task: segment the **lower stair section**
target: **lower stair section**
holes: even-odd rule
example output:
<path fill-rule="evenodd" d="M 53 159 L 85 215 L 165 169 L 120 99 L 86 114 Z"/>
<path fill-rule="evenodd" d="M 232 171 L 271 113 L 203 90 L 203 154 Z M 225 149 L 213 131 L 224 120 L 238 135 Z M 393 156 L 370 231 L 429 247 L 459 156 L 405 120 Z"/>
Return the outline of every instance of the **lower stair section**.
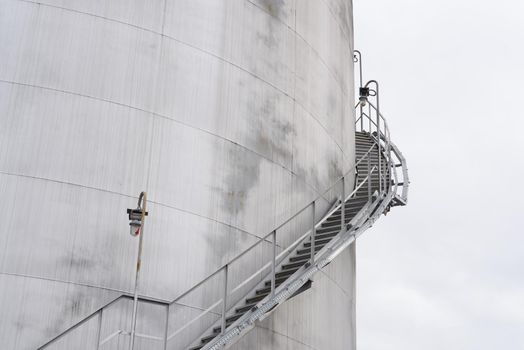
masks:
<path fill-rule="evenodd" d="M 275 284 L 277 288 L 296 273 L 299 269 L 311 262 L 311 238 L 289 256 L 287 263 L 282 264 L 275 276 Z M 379 190 L 379 180 L 378 171 L 375 171 L 371 177 L 371 186 L 367 187 L 367 183 L 358 190 L 354 196 L 345 201 L 344 209 L 344 227 L 351 222 L 369 200 L 369 193 L 374 193 Z M 316 230 L 315 241 L 315 253 L 318 252 L 335 237 L 341 233 L 342 229 L 342 208 L 339 208 L 326 218 L 320 227 Z M 226 329 L 245 314 L 251 310 L 271 293 L 271 280 L 266 280 L 261 288 L 257 289 L 250 296 L 246 297 L 243 304 L 234 308 L 233 312 L 226 319 Z M 356 148 L 357 156 L 370 154 L 369 167 L 379 167 L 379 152 L 378 147 L 374 139 L 368 133 L 357 133 L 356 142 Z M 206 345 L 222 333 L 222 326 L 215 326 L 210 333 L 202 337 L 199 342 L 187 350 L 198 350 L 206 348 Z M 364 159 L 357 168 L 357 184 L 367 181 L 368 171 L 368 162 Z M 389 176 L 389 172 L 385 172 L 386 181 L 390 183 Z"/>

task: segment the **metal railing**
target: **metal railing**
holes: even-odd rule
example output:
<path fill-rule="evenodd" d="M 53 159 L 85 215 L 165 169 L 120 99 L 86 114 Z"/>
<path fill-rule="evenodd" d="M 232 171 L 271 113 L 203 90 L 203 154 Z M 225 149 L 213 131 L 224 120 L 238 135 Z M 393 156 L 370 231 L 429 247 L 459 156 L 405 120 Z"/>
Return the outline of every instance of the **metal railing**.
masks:
<path fill-rule="evenodd" d="M 383 119 L 378 109 L 368 101 L 372 105 L 371 109 L 375 111 L 365 115 L 361 114 L 359 118 L 371 119 L 371 125 L 376 125 L 376 129 L 362 130 L 368 134 L 375 142 L 356 164 L 357 168 L 364 159 L 371 157 L 370 151 L 375 147 L 379 150 L 384 151 L 384 162 L 383 171 L 379 173 L 379 190 L 372 195 L 369 187 L 371 176 L 378 166 L 371 169 L 368 162 L 365 170 L 368 174 L 361 182 L 357 184 L 355 190 L 347 197 L 341 197 L 349 200 L 366 182 L 368 186 L 368 201 L 347 226 L 343 225 L 341 231 L 318 252 L 312 257 L 312 263 L 304 265 L 278 287 L 275 292 L 267 296 L 248 312 L 239 319 L 230 325 L 227 329 L 204 346 L 201 350 L 217 350 L 228 347 L 236 339 L 250 330 L 254 325 L 255 321 L 261 321 L 274 311 L 278 306 L 298 291 L 301 286 L 313 275 L 324 267 L 366 230 L 373 225 L 376 220 L 394 204 L 394 198 L 398 198 L 398 188 L 403 186 L 407 188 L 408 182 L 404 159 L 398 150 L 389 139 L 389 129 L 384 121 L 382 128 L 378 119 Z M 399 182 L 397 170 L 401 166 L 405 177 L 405 185 Z M 345 201 L 329 212 L 326 217 L 340 209 L 343 214 Z M 407 190 L 402 192 L 407 194 Z"/>
<path fill-rule="evenodd" d="M 266 276 L 270 269 L 271 291 L 270 295 L 274 295 L 276 287 L 275 278 L 276 270 L 295 249 L 308 239 L 312 242 L 311 251 L 315 250 L 314 239 L 316 230 L 333 211 L 338 209 L 340 205 L 330 208 L 321 220 L 317 220 L 317 207 L 325 200 L 325 196 L 338 185 L 341 189 L 340 196 L 336 202 L 342 203 L 342 198 L 348 199 L 356 193 L 377 169 L 368 167 L 368 175 L 362 183 L 356 185 L 355 189 L 350 194 L 345 194 L 345 189 L 348 176 L 354 178 L 353 173 L 358 166 L 370 157 L 371 151 L 376 146 L 371 146 L 360 160 L 330 186 L 292 216 L 279 225 L 233 259 L 172 301 L 157 300 L 141 296 L 137 299 L 142 303 L 160 305 L 165 308 L 165 333 L 163 337 L 147 335 L 136 332 L 135 337 L 163 343 L 165 350 L 175 337 L 182 335 L 193 325 L 202 326 L 198 322 L 210 314 L 217 316 L 211 320 L 220 319 L 222 333 L 226 330 L 226 316 L 231 306 L 242 299 L 235 298 L 236 293 L 247 288 L 251 289 L 264 279 L 259 276 Z M 122 301 L 133 301 L 133 294 L 124 294 L 98 309 L 39 348 L 46 349 L 51 345 L 59 342 L 63 337 L 96 317 L 98 326 L 96 333 L 97 342 L 96 349 L 104 349 L 105 345 L 118 336 L 130 336 L 131 332 L 119 329 L 104 337 L 102 333 L 103 318 L 110 308 Z M 264 265 L 258 269 L 231 289 L 229 276 L 233 265 L 239 262 L 244 262 L 243 258 L 266 243 L 271 242 L 271 255 Z M 286 232 L 286 227 L 309 210 L 311 214 L 311 229 L 296 239 L 283 250 L 282 245 L 277 245 L 279 232 Z M 194 302 L 181 303 L 193 293 L 197 292 L 201 289 L 215 289 L 217 283 L 215 277 L 222 275 L 223 294 L 218 299 L 206 306 L 198 305 Z M 181 327 L 170 332 L 169 322 L 172 312 L 171 308 L 178 303 L 197 309 L 202 308 L 202 312 L 191 319 L 185 321 Z M 312 263 L 316 254 L 312 254 Z M 277 255 L 277 248 L 282 249 Z M 342 214 L 341 221 L 345 220 Z M 242 293 L 242 297 L 246 296 Z"/>
<path fill-rule="evenodd" d="M 396 147 L 391 143 L 389 127 L 379 108 L 379 90 L 377 81 L 370 81 L 366 86 L 373 84 L 377 87 L 370 96 L 376 98 L 376 106 L 369 100 L 359 102 L 354 108 L 360 112 L 355 124 L 356 131 L 367 132 L 375 143 L 341 176 L 327 188 L 289 218 L 263 236 L 237 256 L 172 301 L 158 300 L 141 296 L 138 299 L 142 308 L 157 307 L 156 315 L 149 318 L 163 318 L 157 336 L 138 331 L 134 336 L 144 342 L 162 343 L 163 350 L 169 348 L 183 349 L 192 345 L 207 331 L 220 327 L 220 335 L 202 349 L 218 349 L 226 344 L 234 334 L 238 335 L 247 328 L 238 325 L 266 317 L 269 311 L 289 297 L 290 293 L 306 282 L 310 275 L 321 268 L 357 237 L 357 231 L 372 224 L 377 219 L 372 216 L 380 209 L 379 215 L 388 209 L 394 198 L 406 203 L 408 178 L 404 159 Z M 107 313 L 119 303 L 129 304 L 134 296 L 126 293 L 97 310 L 38 349 L 45 349 L 60 342 L 67 334 L 95 319 L 96 350 L 100 350 L 120 336 L 131 336 L 125 325 L 107 334 L 103 334 L 103 323 Z M 306 267 L 302 267 L 277 288 L 276 283 L 277 270 L 302 243 L 310 242 L 310 260 Z M 341 229 L 337 236 L 317 253 L 315 245 L 316 231 L 336 210 L 340 210 Z M 246 314 L 228 326 L 226 321 L 228 316 L 263 284 L 270 279 L 270 294 L 259 302 L 255 310 Z M 347 226 L 345 218 L 346 204 L 366 183 L 368 188 L 367 204 Z M 371 193 L 372 177 L 378 173 L 379 185 L 378 193 Z M 378 166 L 371 167 L 371 158 L 378 148 Z M 399 167 L 403 168 L 401 180 L 397 171 Z M 365 178 L 359 177 L 361 171 L 366 171 Z M 402 195 L 397 193 L 399 187 L 403 187 Z M 353 182 L 353 191 L 346 190 Z M 297 237 L 296 232 L 306 232 Z M 148 324 L 145 318 L 141 323 Z"/>

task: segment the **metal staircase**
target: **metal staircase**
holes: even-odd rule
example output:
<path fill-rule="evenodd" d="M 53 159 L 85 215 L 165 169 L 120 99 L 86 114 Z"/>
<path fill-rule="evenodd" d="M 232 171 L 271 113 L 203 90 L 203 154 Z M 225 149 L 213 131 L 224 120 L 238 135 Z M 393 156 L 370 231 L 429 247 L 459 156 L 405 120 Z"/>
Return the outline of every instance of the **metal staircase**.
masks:
<path fill-rule="evenodd" d="M 405 160 L 395 145 L 391 142 L 389 128 L 378 107 L 378 84 L 372 80 L 361 89 L 361 98 L 356 107 L 358 117 L 355 124 L 356 164 L 314 200 L 231 261 L 173 301 L 165 301 L 141 297 L 137 300 L 142 308 L 156 308 L 160 312 L 149 318 L 157 320 L 160 325 L 149 334 L 137 330 L 134 336 L 140 340 L 136 349 L 216 350 L 227 348 L 236 342 L 258 322 L 266 318 L 285 301 L 311 287 L 311 277 L 327 265 L 376 221 L 378 217 L 393 207 L 407 204 L 409 179 Z M 83 326 L 93 328 L 93 349 L 123 349 L 131 346 L 129 324 L 119 324 L 116 329 L 105 331 L 115 324 L 105 325 L 104 320 L 111 319 L 111 313 L 122 312 L 122 307 L 130 307 L 133 296 L 123 295 L 99 309 L 42 346 L 38 349 L 68 348 L 68 336 Z M 375 97 L 376 106 L 368 100 L 370 96 Z M 367 88 L 372 84 L 376 84 L 375 91 Z M 348 190 L 349 184 L 354 184 L 353 190 Z M 294 233 L 307 231 L 297 237 Z M 304 222 L 309 222 L 308 227 L 304 227 Z M 247 263 L 259 260 L 258 264 Z"/>
<path fill-rule="evenodd" d="M 361 211 L 375 199 L 376 200 L 380 191 L 380 177 L 378 172 L 379 152 L 376 142 L 370 134 L 363 132 L 356 132 L 356 153 L 359 160 L 357 167 L 357 183 L 361 184 L 346 198 L 344 205 L 339 205 L 315 225 L 315 232 L 306 239 L 277 267 L 275 275 L 264 281 L 264 283 L 247 297 L 242 304 L 234 308 L 234 312 L 226 318 L 225 326 L 226 330 L 249 312 L 255 314 L 259 308 L 264 306 L 263 301 L 266 300 L 271 306 L 268 312 L 272 311 L 277 304 L 276 300 L 272 302 L 271 298 L 276 299 L 276 295 L 269 296 L 274 290 L 278 292 L 283 290 L 281 286 L 285 283 L 289 288 L 296 279 L 300 280 L 300 276 L 313 268 L 317 259 L 311 260 L 312 252 L 318 253 L 337 236 L 358 224 L 363 219 L 356 216 Z M 213 349 L 224 347 L 218 340 L 223 330 L 220 325 L 210 329 L 197 345 L 193 346 L 188 350 Z M 312 282 L 303 278 L 304 284 L 298 288 L 294 287 L 292 296 L 310 287 Z M 386 168 L 384 174 L 384 182 L 391 183 L 388 169 Z M 212 346 L 205 346 L 211 342 L 216 344 Z M 260 316 L 267 317 L 267 312 Z M 284 296 L 282 300 L 288 299 Z M 288 291 L 285 295 L 290 295 Z M 253 323 L 248 321 L 248 325 Z"/>

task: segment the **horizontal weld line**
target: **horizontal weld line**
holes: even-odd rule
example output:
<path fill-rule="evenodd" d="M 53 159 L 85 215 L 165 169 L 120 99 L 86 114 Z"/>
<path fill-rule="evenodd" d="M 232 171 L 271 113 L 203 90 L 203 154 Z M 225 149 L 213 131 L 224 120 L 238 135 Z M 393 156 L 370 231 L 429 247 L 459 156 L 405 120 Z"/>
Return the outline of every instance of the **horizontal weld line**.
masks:
<path fill-rule="evenodd" d="M 190 44 L 170 36 L 162 32 L 159 32 L 152 29 L 116 19 L 73 9 L 50 4 L 46 4 L 29 0 L 18 0 L 18 1 L 67 11 L 97 18 L 112 22 L 118 23 L 124 25 L 137 29 L 166 37 L 202 52 L 218 58 L 231 64 L 236 66 L 236 64 L 199 47 Z M 298 36 L 303 39 L 307 46 L 315 52 L 320 59 L 321 63 L 326 67 L 339 86 L 345 96 L 348 97 L 347 92 L 336 78 L 335 74 L 319 54 L 317 50 L 301 35 L 293 28 L 288 25 L 279 18 L 274 16 L 258 5 L 249 0 L 245 0 L 245 2 L 250 4 L 254 7 L 265 13 L 287 27 L 290 30 Z M 280 90 L 272 84 L 257 76 L 261 80 L 270 85 Z M 344 35 L 345 39 L 349 41 L 349 40 L 344 31 L 339 28 Z M 330 12 L 334 15 L 328 5 L 326 3 L 326 6 Z M 338 20 L 334 17 L 338 25 L 340 27 Z M 165 16 L 165 8 L 164 10 L 164 18 Z M 244 70 L 241 66 L 240 68 Z"/>
<path fill-rule="evenodd" d="M 347 291 L 343 288 L 342 287 L 336 280 L 327 274 L 324 270 L 325 269 L 321 269 L 320 272 L 321 273 L 334 284 L 347 296 L 350 297 L 350 296 Z"/>
<path fill-rule="evenodd" d="M 18 1 L 35 4 L 77 13 L 95 17 L 133 27 L 135 28 L 162 36 L 196 50 L 209 55 L 229 64 L 247 73 L 285 95 L 291 99 L 305 110 L 326 132 L 326 133 L 331 139 L 331 135 L 327 131 L 326 127 L 320 122 L 318 118 L 303 105 L 292 96 L 272 83 L 258 76 L 252 72 L 226 59 L 211 52 L 198 47 L 165 34 L 161 33 L 145 28 L 120 21 L 97 15 L 52 5 L 43 4 L 28 0 L 18 0 Z M 335 80 L 344 97 L 348 98 L 339 82 L 336 78 Z M 313 51 L 317 51 L 299 34 L 293 30 Z M 336 143 L 340 150 L 343 150 L 339 143 L 334 139 L 332 141 Z M 322 60 L 320 60 L 323 63 L 331 74 L 330 69 Z"/>
<path fill-rule="evenodd" d="M 90 288 L 97 289 L 123 294 L 129 294 L 132 292 L 124 290 L 96 285 L 92 285 L 85 283 L 63 280 L 45 277 L 33 275 L 1 271 L 0 275 L 15 277 L 19 277 L 39 280 L 52 282 L 56 283 L 67 284 Z M 204 311 L 206 310 L 202 308 L 177 301 L 173 304 L 183 306 L 197 310 Z M 158 299 L 158 298 L 143 294 L 139 294 L 139 297 L 150 299 Z M 173 300 L 160 300 L 165 303 L 169 303 L 173 302 Z M 211 311 L 210 313 L 219 314 L 216 312 Z"/>
<path fill-rule="evenodd" d="M 263 323 L 259 323 L 254 326 L 272 332 L 289 339 L 297 343 L 305 346 L 313 350 L 317 350 L 317 349 L 306 343 L 298 339 L 294 338 L 290 336 L 277 331 L 277 330 L 269 328 L 263 325 Z"/>
<path fill-rule="evenodd" d="M 14 273 L 2 271 L 0 275 L 4 275 L 8 276 L 19 277 L 34 279 L 53 282 L 65 284 L 71 284 L 79 286 L 92 288 L 104 290 L 112 292 L 120 293 L 124 294 L 129 292 L 124 290 L 119 289 L 101 286 L 92 285 L 85 283 L 69 281 L 51 278 L 33 275 L 17 273 Z"/>
<path fill-rule="evenodd" d="M 41 177 L 30 175 L 14 173 L 7 172 L 0 170 L 0 174 L 10 176 L 28 178 L 37 180 L 50 182 L 97 191 L 111 194 L 129 198 L 135 199 L 138 197 L 122 193 L 85 185 L 54 179 Z M 261 239 L 263 237 L 256 234 L 230 224 L 184 209 L 172 206 L 152 200 L 148 201 L 162 207 L 167 208 L 188 214 L 211 221 L 247 234 L 255 238 Z M 268 239 L 264 240 L 269 243 L 272 243 L 272 241 Z M 278 247 L 282 247 L 281 246 L 277 244 Z"/>
<path fill-rule="evenodd" d="M 17 177 L 29 178 L 38 180 L 45 181 L 76 187 L 102 192 L 129 198 L 136 199 L 137 197 L 132 195 L 95 187 L 65 181 L 48 178 L 41 177 L 30 175 L 6 172 L 0 170 L 0 174 Z M 149 202 L 157 205 L 163 207 L 175 210 L 214 222 L 239 231 L 247 234 L 256 238 L 263 238 L 259 236 L 246 230 L 218 220 L 213 218 L 207 217 L 200 214 L 196 213 L 190 211 L 154 201 L 150 200 Z"/>
<path fill-rule="evenodd" d="M 191 125 L 173 118 L 140 108 L 109 100 L 92 96 L 69 91 L 48 87 L 0 79 L 0 82 L 10 84 L 42 89 L 72 95 L 95 100 L 124 107 L 142 112 L 160 118 L 171 121 L 180 125 L 211 135 L 235 145 L 272 163 L 280 167 L 293 175 L 317 194 L 320 194 L 320 190 L 316 188 L 302 177 L 297 174 L 296 172 L 281 164 L 239 143 L 201 128 Z M 336 141 L 328 134 L 329 138 L 335 143 L 342 152 L 343 157 L 351 164 L 347 158 L 347 157 Z M 22 2 L 26 0 L 18 0 Z M 322 198 L 327 201 L 325 197 Z"/>

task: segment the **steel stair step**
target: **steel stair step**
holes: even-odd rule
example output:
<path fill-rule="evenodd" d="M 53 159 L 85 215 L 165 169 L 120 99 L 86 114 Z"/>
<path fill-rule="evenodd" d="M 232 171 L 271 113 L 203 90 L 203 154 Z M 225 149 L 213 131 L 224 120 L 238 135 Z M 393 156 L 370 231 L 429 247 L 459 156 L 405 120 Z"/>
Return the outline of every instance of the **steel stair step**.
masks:
<path fill-rule="evenodd" d="M 340 228 L 340 222 L 335 222 L 337 221 L 330 222 L 326 221 L 322 224 L 321 228 L 326 228 L 333 227 L 338 225 Z"/>
<path fill-rule="evenodd" d="M 340 233 L 340 227 L 339 225 L 337 229 L 337 227 L 321 228 L 317 229 L 317 234 L 338 234 L 339 231 Z"/>
<path fill-rule="evenodd" d="M 299 254 L 303 254 L 307 252 L 309 252 L 312 250 L 308 249 L 301 249 L 297 250 L 298 255 Z M 315 246 L 315 254 L 318 250 L 319 252 L 323 247 L 323 245 L 318 245 L 320 246 Z"/>
<path fill-rule="evenodd" d="M 309 252 L 301 255 L 296 255 L 290 258 L 290 262 L 293 262 L 304 261 L 304 263 L 311 258 Z"/>
<path fill-rule="evenodd" d="M 277 273 L 276 274 L 276 279 L 279 279 L 283 277 L 288 277 L 295 273 L 298 269 L 298 267 L 290 267 L 292 268 L 284 269 L 284 270 Z"/>
<path fill-rule="evenodd" d="M 275 280 L 275 287 L 281 286 L 279 285 L 286 280 L 287 280 L 288 277 L 282 277 L 284 278 L 276 279 Z M 267 281 L 263 284 L 267 287 L 270 287 L 271 285 L 271 281 Z"/>
<path fill-rule="evenodd" d="M 316 245 L 320 244 L 324 244 L 329 242 L 330 240 L 331 242 L 332 237 L 328 237 L 320 238 L 316 235 L 315 236 L 315 243 Z M 311 244 L 311 239 L 303 244 L 303 247 L 309 247 Z"/>
<path fill-rule="evenodd" d="M 212 340 L 218 335 L 220 334 L 220 331 L 216 332 L 215 334 L 215 332 L 210 335 L 205 337 L 201 339 L 201 343 L 204 345 L 211 341 Z"/>
<path fill-rule="evenodd" d="M 307 261 L 307 258 L 306 260 L 297 262 L 290 263 L 288 264 L 282 265 L 283 268 L 297 268 L 297 269 L 303 266 Z"/>
<path fill-rule="evenodd" d="M 235 309 L 236 312 L 239 312 L 244 313 L 252 309 L 257 303 L 256 302 L 254 303 L 248 304 L 246 305 Z M 264 295 L 268 295 L 270 293 L 268 293 Z"/>
<path fill-rule="evenodd" d="M 317 231 L 315 235 L 317 239 L 332 238 L 336 236 L 336 233 L 320 233 Z"/>

